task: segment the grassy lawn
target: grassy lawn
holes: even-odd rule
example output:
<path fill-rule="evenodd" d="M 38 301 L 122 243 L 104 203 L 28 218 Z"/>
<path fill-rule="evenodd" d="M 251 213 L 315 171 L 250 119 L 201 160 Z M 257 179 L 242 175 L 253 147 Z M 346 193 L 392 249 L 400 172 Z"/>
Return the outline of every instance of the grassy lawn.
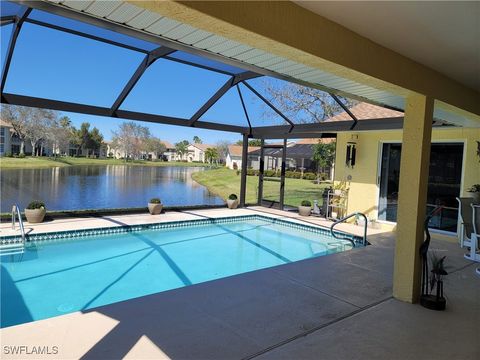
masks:
<path fill-rule="evenodd" d="M 167 162 L 139 160 L 134 160 L 126 162 L 121 159 L 102 159 L 88 158 L 66 157 L 53 158 L 45 157 L 34 157 L 16 158 L 2 157 L 0 160 L 0 168 L 4 169 L 25 168 L 45 168 L 69 166 L 90 165 L 126 165 L 139 166 L 137 165 L 146 166 L 208 166 L 207 164 L 199 163 L 177 162 Z"/>
<path fill-rule="evenodd" d="M 239 194 L 240 184 L 240 175 L 236 175 L 236 171 L 224 168 L 216 169 L 194 173 L 192 176 L 194 180 L 208 188 L 213 193 L 225 199 L 232 193 Z M 298 206 L 302 200 L 319 200 L 319 205 L 322 205 L 322 195 L 324 188 L 331 184 L 325 183 L 317 184 L 312 181 L 300 179 L 293 179 L 287 178 L 285 186 L 285 205 Z M 247 186 L 246 203 L 257 203 L 257 197 L 258 177 L 254 176 L 247 176 Z M 264 198 L 271 200 L 278 200 L 280 182 L 270 182 L 264 181 Z"/>

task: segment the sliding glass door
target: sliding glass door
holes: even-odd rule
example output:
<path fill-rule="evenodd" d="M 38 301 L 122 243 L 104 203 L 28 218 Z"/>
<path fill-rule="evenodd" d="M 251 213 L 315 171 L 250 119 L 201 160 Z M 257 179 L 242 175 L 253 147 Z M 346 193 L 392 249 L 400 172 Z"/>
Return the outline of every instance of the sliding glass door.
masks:
<path fill-rule="evenodd" d="M 431 212 L 436 206 L 442 206 L 443 210 L 435 217 L 430 221 L 430 227 L 446 231 L 456 232 L 457 228 L 458 208 L 457 202 L 455 199 L 460 193 L 461 176 L 462 172 L 463 143 L 434 143 L 431 148 L 428 189 L 427 198 L 427 213 Z M 379 181 L 380 189 L 378 213 L 378 219 L 395 222 L 397 217 L 397 212 L 400 168 L 401 150 L 401 144 L 395 143 L 385 143 L 382 147 L 382 154 L 380 168 L 380 176 Z"/>

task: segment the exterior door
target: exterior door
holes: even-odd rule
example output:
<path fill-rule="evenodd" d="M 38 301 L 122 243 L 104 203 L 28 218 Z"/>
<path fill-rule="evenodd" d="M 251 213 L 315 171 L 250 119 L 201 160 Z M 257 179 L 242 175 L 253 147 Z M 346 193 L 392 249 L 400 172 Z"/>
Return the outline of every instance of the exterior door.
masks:
<path fill-rule="evenodd" d="M 431 148 L 427 200 L 427 214 L 438 206 L 442 206 L 443 210 L 431 220 L 430 225 L 431 228 L 452 232 L 457 232 L 458 206 L 455 198 L 460 195 L 463 155 L 463 143 L 434 143 Z M 384 143 L 382 149 L 382 154 L 380 170 L 380 177 L 379 181 L 380 189 L 378 213 L 378 219 L 386 221 L 396 222 L 397 214 L 401 151 L 401 144 L 389 143 Z"/>

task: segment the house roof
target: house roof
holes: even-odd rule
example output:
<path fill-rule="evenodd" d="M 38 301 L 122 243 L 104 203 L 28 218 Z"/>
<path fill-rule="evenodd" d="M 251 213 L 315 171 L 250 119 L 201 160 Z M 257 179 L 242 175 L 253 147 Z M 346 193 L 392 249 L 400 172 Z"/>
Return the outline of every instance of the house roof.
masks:
<path fill-rule="evenodd" d="M 231 156 L 241 157 L 242 155 L 242 148 L 244 148 L 240 145 L 229 145 L 228 147 L 228 151 Z M 257 146 L 249 146 L 248 149 L 248 153 L 250 153 L 256 150 L 258 150 L 261 148 Z"/>
<path fill-rule="evenodd" d="M 0 126 L 5 127 L 12 127 L 11 124 L 4 120 L 0 119 Z"/>
<path fill-rule="evenodd" d="M 217 146 L 210 144 L 203 144 L 197 143 L 193 143 L 188 145 L 195 147 L 200 150 L 204 151 L 209 148 L 214 148 Z"/>
<path fill-rule="evenodd" d="M 367 103 L 362 102 L 353 106 L 349 109 L 354 116 L 359 120 L 372 119 L 382 119 L 389 118 L 402 117 L 405 115 L 401 112 L 385 108 Z M 336 115 L 325 120 L 326 122 L 335 121 L 348 121 L 352 119 L 348 113 L 344 111 Z"/>
<path fill-rule="evenodd" d="M 167 141 L 162 140 L 161 143 L 163 143 L 167 149 L 172 149 L 176 147 L 171 143 Z"/>
<path fill-rule="evenodd" d="M 301 139 L 297 141 L 296 140 L 296 144 L 312 144 L 310 145 L 316 144 L 320 142 L 326 144 L 333 142 L 337 139 L 333 138 L 304 138 L 306 139 Z"/>

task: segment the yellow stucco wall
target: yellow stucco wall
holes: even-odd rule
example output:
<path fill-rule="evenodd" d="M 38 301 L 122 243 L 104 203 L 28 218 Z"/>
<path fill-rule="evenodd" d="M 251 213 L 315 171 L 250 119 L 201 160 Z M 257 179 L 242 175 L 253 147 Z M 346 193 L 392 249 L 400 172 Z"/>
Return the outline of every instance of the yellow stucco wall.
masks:
<path fill-rule="evenodd" d="M 402 130 L 394 131 L 346 132 L 337 134 L 337 146 L 335 168 L 335 182 L 345 180 L 349 183 L 348 213 L 355 212 L 363 212 L 371 219 L 377 219 L 379 188 L 377 184 L 380 175 L 379 162 L 382 144 L 390 142 L 402 142 Z M 473 184 L 480 183 L 480 160 L 476 153 L 477 149 L 476 141 L 480 141 L 480 128 L 458 128 L 454 129 L 433 129 L 432 142 L 464 142 L 464 162 L 462 172 L 462 196 L 470 196 L 465 190 Z M 345 165 L 346 147 L 348 141 L 356 142 L 356 164 L 353 169 Z M 383 228 L 392 229 L 394 225 L 381 223 Z M 351 175 L 351 181 L 346 179 Z"/>

